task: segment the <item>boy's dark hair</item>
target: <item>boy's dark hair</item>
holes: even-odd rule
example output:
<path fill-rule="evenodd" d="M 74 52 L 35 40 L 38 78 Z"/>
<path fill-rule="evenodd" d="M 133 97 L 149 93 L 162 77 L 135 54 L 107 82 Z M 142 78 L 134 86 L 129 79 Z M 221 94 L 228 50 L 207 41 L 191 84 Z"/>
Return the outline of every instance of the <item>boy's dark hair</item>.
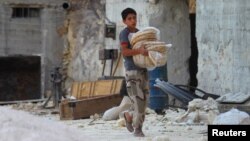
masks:
<path fill-rule="evenodd" d="M 137 15 L 136 11 L 134 9 L 130 8 L 128 8 L 124 9 L 121 13 L 122 19 L 125 20 L 128 15 L 129 14 L 133 14 Z"/>

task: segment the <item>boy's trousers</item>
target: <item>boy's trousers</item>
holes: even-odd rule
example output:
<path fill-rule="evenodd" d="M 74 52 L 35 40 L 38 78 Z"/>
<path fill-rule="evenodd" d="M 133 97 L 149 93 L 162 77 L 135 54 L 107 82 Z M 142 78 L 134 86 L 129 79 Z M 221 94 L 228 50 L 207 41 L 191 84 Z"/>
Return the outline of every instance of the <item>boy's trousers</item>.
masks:
<path fill-rule="evenodd" d="M 129 112 L 130 114 L 133 118 L 133 126 L 136 128 L 142 127 L 145 117 L 145 110 L 147 106 L 147 101 L 146 94 L 148 94 L 148 84 L 147 79 L 148 81 L 147 71 L 145 70 L 133 70 L 129 71 L 126 71 L 126 78 L 127 88 L 128 94 L 132 102 L 132 106 Z"/>

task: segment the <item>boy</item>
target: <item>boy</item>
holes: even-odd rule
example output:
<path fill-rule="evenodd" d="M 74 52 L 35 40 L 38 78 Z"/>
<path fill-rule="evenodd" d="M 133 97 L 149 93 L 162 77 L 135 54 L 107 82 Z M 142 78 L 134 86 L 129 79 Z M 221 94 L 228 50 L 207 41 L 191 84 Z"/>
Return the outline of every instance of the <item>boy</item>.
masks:
<path fill-rule="evenodd" d="M 136 21 L 136 16 L 137 14 L 135 10 L 131 8 L 127 8 L 122 11 L 121 16 L 122 14 L 123 22 L 128 26 L 122 30 L 119 37 L 120 41 L 121 50 L 124 60 L 124 64 L 126 71 L 126 77 L 127 89 L 129 96 L 132 101 L 133 105 L 132 103 L 131 111 L 125 112 L 124 113 L 124 117 L 126 121 L 126 125 L 127 129 L 131 132 L 134 132 L 135 137 L 144 137 L 144 133 L 142 131 L 142 126 L 144 121 L 145 115 L 146 102 L 147 84 L 147 70 L 139 67 L 134 64 L 133 57 L 135 55 L 141 54 L 145 56 L 149 55 L 147 50 L 146 50 L 144 46 L 142 46 L 138 49 L 133 49 L 132 51 L 132 46 L 131 46 L 128 38 L 128 34 L 137 32 L 138 30 L 136 27 L 137 19 Z"/>

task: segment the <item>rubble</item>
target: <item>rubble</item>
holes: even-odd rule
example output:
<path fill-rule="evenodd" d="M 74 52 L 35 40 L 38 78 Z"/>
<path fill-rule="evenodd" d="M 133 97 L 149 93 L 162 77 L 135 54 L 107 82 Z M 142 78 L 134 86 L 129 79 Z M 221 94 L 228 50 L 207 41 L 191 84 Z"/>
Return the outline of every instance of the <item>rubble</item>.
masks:
<path fill-rule="evenodd" d="M 96 120 L 100 118 L 100 115 L 96 113 L 95 114 L 90 116 L 90 119 Z"/>
<path fill-rule="evenodd" d="M 146 111 L 147 113 L 144 124 L 143 129 L 147 137 L 139 139 L 142 140 L 148 141 L 153 139 L 158 140 L 163 139 L 162 137 L 168 137 L 164 139 L 174 140 L 181 140 L 185 139 L 187 141 L 198 140 L 204 135 L 198 133 L 202 131 L 207 129 L 207 127 L 203 125 L 187 125 L 187 123 L 176 123 L 175 118 L 184 114 L 186 112 L 181 109 L 174 109 L 176 110 L 169 109 L 165 111 L 166 115 L 158 115 L 151 109 L 147 108 Z M 118 120 L 104 121 L 99 114 L 95 114 L 91 116 L 92 117 L 87 119 L 73 120 L 67 120 L 59 121 L 59 115 L 55 114 L 55 115 L 49 113 L 55 109 L 47 109 L 47 116 L 42 116 L 35 113 L 36 118 L 46 118 L 50 122 L 54 122 L 58 123 L 58 121 L 66 125 L 71 128 L 72 127 L 77 128 L 82 136 L 92 137 L 96 140 L 102 140 L 106 141 L 107 140 L 114 141 L 121 140 L 125 141 L 126 140 L 137 141 L 138 139 L 133 136 L 125 127 L 125 123 L 123 117 Z M 18 121 L 26 123 L 25 119 L 30 119 L 25 117 Z M 19 110 L 22 110 L 21 107 L 28 107 L 32 104 L 27 104 L 29 106 L 24 106 L 25 104 L 21 105 Z M 43 130 L 44 126 L 41 126 L 39 130 Z M 36 112 L 45 110 L 43 109 L 39 109 Z M 35 103 L 33 107 L 37 107 Z M 17 114 L 22 116 L 22 114 L 18 113 Z M 14 107 L 13 105 L 8 107 Z M 6 141 L 12 141 L 11 139 Z M 32 113 L 31 111 L 27 111 Z"/>
<path fill-rule="evenodd" d="M 126 122 L 124 118 L 121 118 L 117 120 L 117 123 L 119 127 L 125 127 L 126 126 Z"/>
<path fill-rule="evenodd" d="M 189 124 L 197 123 L 206 124 L 212 124 L 215 118 L 219 113 L 218 106 L 217 102 L 213 99 L 211 98 L 206 99 L 208 100 L 196 99 L 192 100 L 194 101 L 189 102 L 188 109 L 188 111 L 184 114 L 178 117 L 177 116 L 176 122 L 185 122 Z"/>
<path fill-rule="evenodd" d="M 250 117 L 247 113 L 240 111 L 237 109 L 231 109 L 230 111 L 223 113 L 217 116 L 213 122 L 213 124 L 223 125 L 224 124 L 229 124 L 227 125 L 237 124 L 235 125 L 242 124 L 249 125 L 250 123 Z"/>

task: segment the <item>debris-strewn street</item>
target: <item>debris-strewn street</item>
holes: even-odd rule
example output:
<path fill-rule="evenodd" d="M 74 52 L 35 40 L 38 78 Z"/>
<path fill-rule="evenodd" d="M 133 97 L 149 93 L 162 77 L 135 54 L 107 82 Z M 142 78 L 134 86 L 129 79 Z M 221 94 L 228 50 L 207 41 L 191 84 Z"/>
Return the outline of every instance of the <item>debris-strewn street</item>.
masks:
<path fill-rule="evenodd" d="M 178 109 L 180 111 L 168 110 L 166 111 L 166 115 L 156 115 L 153 110 L 147 109 L 146 120 L 143 129 L 147 137 L 142 138 L 134 137 L 133 134 L 128 132 L 126 128 L 121 125 L 123 125 L 122 121 L 117 120 L 109 121 L 105 121 L 100 118 L 102 117 L 98 115 L 92 116 L 88 119 L 74 120 L 69 120 L 59 121 L 59 115 L 54 110 L 50 109 L 43 109 L 39 108 L 39 104 L 25 103 L 27 104 L 22 104 L 0 107 L 1 116 L 0 119 L 0 124 L 3 128 L 0 128 L 0 134 L 1 138 L 5 141 L 28 141 L 45 141 L 63 141 L 70 140 L 74 141 L 91 140 L 102 140 L 109 141 L 116 140 L 133 141 L 141 140 L 148 141 L 157 139 L 162 138 L 167 138 L 171 141 L 198 141 L 205 140 L 207 137 L 206 133 L 207 129 L 207 126 L 203 124 L 185 123 L 177 123 L 173 121 L 179 116 L 182 115 L 186 111 Z M 19 109 L 19 111 L 10 109 L 11 107 L 15 109 Z M 28 140 L 27 140 L 27 136 L 29 136 Z"/>
<path fill-rule="evenodd" d="M 0 141 L 163 141 L 199 141 L 226 140 L 232 137 L 238 141 L 249 140 L 250 126 L 250 10 L 250 0 L 105 0 L 0 0 Z"/>

